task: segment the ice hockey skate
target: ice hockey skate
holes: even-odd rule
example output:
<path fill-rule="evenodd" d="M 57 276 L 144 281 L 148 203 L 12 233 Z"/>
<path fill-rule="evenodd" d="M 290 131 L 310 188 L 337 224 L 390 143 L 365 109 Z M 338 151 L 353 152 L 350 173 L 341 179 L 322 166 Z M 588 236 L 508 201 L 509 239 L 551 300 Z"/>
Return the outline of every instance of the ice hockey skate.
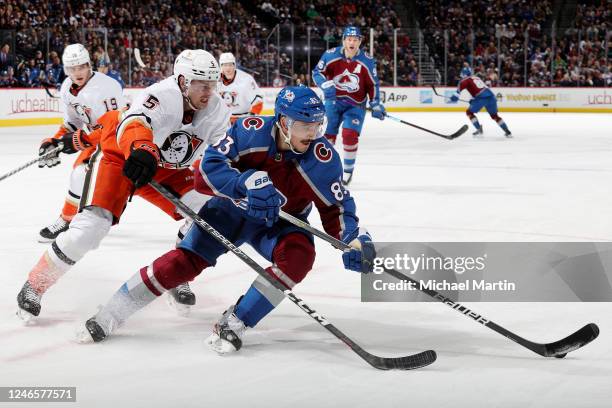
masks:
<path fill-rule="evenodd" d="M 54 241 L 58 235 L 65 231 L 69 229 L 70 222 L 65 220 L 60 216 L 55 222 L 39 231 L 38 242 L 43 243 L 48 243 Z"/>
<path fill-rule="evenodd" d="M 212 334 L 206 339 L 206 343 L 216 352 L 222 355 L 239 351 L 242 346 L 242 338 L 247 328 L 241 320 L 234 313 L 235 307 L 233 304 L 229 309 L 224 312 L 220 320 L 214 325 Z"/>

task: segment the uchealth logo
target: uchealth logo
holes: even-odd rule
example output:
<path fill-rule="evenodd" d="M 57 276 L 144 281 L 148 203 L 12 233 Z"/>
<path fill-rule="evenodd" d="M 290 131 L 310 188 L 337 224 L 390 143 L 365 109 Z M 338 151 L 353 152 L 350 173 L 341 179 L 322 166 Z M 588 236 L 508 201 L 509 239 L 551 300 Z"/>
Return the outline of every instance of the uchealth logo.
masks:
<path fill-rule="evenodd" d="M 588 95 L 588 104 L 591 105 L 611 105 L 612 103 L 612 94 L 604 93 L 602 94 L 592 95 Z"/>
<path fill-rule="evenodd" d="M 23 96 L 18 96 L 11 100 L 11 105 L 9 115 L 28 113 L 39 112 L 61 113 L 60 106 L 60 99 L 45 96 L 41 97 L 33 97 L 28 92 L 24 92 Z"/>

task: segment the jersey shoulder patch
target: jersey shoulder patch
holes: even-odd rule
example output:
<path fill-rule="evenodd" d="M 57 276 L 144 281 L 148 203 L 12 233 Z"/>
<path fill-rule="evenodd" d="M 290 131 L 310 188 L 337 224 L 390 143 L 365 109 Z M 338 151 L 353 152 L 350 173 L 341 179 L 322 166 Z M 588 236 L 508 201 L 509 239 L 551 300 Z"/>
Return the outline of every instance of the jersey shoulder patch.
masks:
<path fill-rule="evenodd" d="M 242 151 L 246 149 L 256 148 L 269 147 L 273 139 L 271 135 L 271 126 L 275 122 L 273 117 L 268 118 L 259 116 L 248 116 L 236 120 L 228 132 L 236 141 L 239 151 Z"/>
<path fill-rule="evenodd" d="M 340 157 L 335 149 L 328 140 L 322 137 L 314 141 L 309 151 L 304 160 L 301 160 L 301 165 L 304 170 L 309 172 L 313 171 L 318 174 L 325 175 L 338 173 L 335 177 L 341 176 L 342 168 Z"/>

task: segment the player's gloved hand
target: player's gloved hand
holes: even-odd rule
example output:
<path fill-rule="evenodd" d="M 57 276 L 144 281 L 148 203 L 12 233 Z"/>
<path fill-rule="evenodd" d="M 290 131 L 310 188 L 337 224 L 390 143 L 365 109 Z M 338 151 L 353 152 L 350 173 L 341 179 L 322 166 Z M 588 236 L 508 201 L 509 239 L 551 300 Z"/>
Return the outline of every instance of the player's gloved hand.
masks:
<path fill-rule="evenodd" d="M 371 112 L 372 116 L 373 117 L 380 120 L 384 120 L 384 119 L 386 115 L 386 111 L 384 107 L 381 103 L 377 102 L 371 102 L 370 105 Z"/>
<path fill-rule="evenodd" d="M 322 89 L 325 101 L 329 101 L 328 100 L 332 101 L 336 99 L 336 89 L 335 84 L 333 80 L 330 80 L 323 82 L 320 87 Z"/>
<path fill-rule="evenodd" d="M 151 142 L 139 142 L 137 145 L 133 146 L 133 149 L 125 162 L 123 169 L 123 174 L 134 183 L 135 188 L 139 188 L 149 183 L 153 178 L 157 170 L 159 161 L 159 152 L 157 146 Z"/>
<path fill-rule="evenodd" d="M 60 146 L 60 139 L 54 138 L 48 138 L 44 139 L 39 148 L 39 155 L 40 159 L 38 162 L 38 167 L 42 168 L 46 166 L 51 168 L 61 163 L 61 161 L 59 157 L 60 149 L 51 154 L 48 153 Z"/>
<path fill-rule="evenodd" d="M 49 167 L 53 167 L 60 164 L 61 160 L 58 153 L 72 154 L 75 153 L 79 150 L 75 145 L 75 144 L 83 143 L 83 149 L 89 145 L 81 141 L 82 130 L 78 130 L 75 132 L 70 132 L 65 134 L 59 138 L 48 138 L 43 140 L 39 148 L 39 156 L 41 159 L 38 163 L 38 168 Z M 52 154 L 46 156 L 44 155 L 59 147 L 60 149 Z"/>
<path fill-rule="evenodd" d="M 376 251 L 370 235 L 365 228 L 359 228 L 344 237 L 343 241 L 348 244 L 353 248 L 349 251 L 345 251 L 342 256 L 345 268 L 350 270 L 367 274 L 373 271 L 374 260 L 376 257 Z"/>
<path fill-rule="evenodd" d="M 450 102 L 455 103 L 459 100 L 459 95 L 455 94 L 453 94 L 449 99 Z"/>
<path fill-rule="evenodd" d="M 247 205 L 247 214 L 252 217 L 266 220 L 266 226 L 270 227 L 278 220 L 280 208 L 282 204 L 282 200 L 281 196 L 274 186 L 266 171 L 255 171 L 243 182 L 246 189 Z"/>

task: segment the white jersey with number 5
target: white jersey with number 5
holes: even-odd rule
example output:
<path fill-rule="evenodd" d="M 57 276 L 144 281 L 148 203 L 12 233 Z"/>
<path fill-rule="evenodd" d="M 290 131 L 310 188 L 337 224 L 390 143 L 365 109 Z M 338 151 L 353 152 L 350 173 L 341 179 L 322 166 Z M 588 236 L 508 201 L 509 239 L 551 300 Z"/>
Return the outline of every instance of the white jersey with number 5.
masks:
<path fill-rule="evenodd" d="M 62 84 L 60 91 L 62 101 L 64 104 L 64 127 L 73 131 L 81 128 L 85 125 L 90 128 L 97 123 L 97 119 L 108 111 L 120 109 L 126 106 L 121 86 L 117 81 L 100 72 L 94 72 L 91 78 L 79 89 L 68 76 Z"/>
<path fill-rule="evenodd" d="M 172 169 L 185 168 L 190 166 L 194 160 L 199 159 L 207 145 L 213 144 L 223 137 L 229 126 L 230 113 L 218 94 L 212 92 L 206 107 L 196 111 L 184 112 L 184 105 L 183 96 L 174 77 L 170 77 L 145 89 L 136 96 L 130 108 L 123 115 L 117 130 L 117 141 L 120 145 L 124 131 L 131 123 L 138 122 L 151 130 L 153 134 L 153 142 L 160 148 L 161 160 L 160 166 Z"/>
<path fill-rule="evenodd" d="M 225 80 L 223 75 L 219 83 L 219 93 L 231 111 L 233 116 L 240 116 L 254 113 L 259 115 L 263 101 L 263 97 L 259 87 L 251 75 L 240 70 L 236 69 L 235 75 L 232 81 Z"/>

